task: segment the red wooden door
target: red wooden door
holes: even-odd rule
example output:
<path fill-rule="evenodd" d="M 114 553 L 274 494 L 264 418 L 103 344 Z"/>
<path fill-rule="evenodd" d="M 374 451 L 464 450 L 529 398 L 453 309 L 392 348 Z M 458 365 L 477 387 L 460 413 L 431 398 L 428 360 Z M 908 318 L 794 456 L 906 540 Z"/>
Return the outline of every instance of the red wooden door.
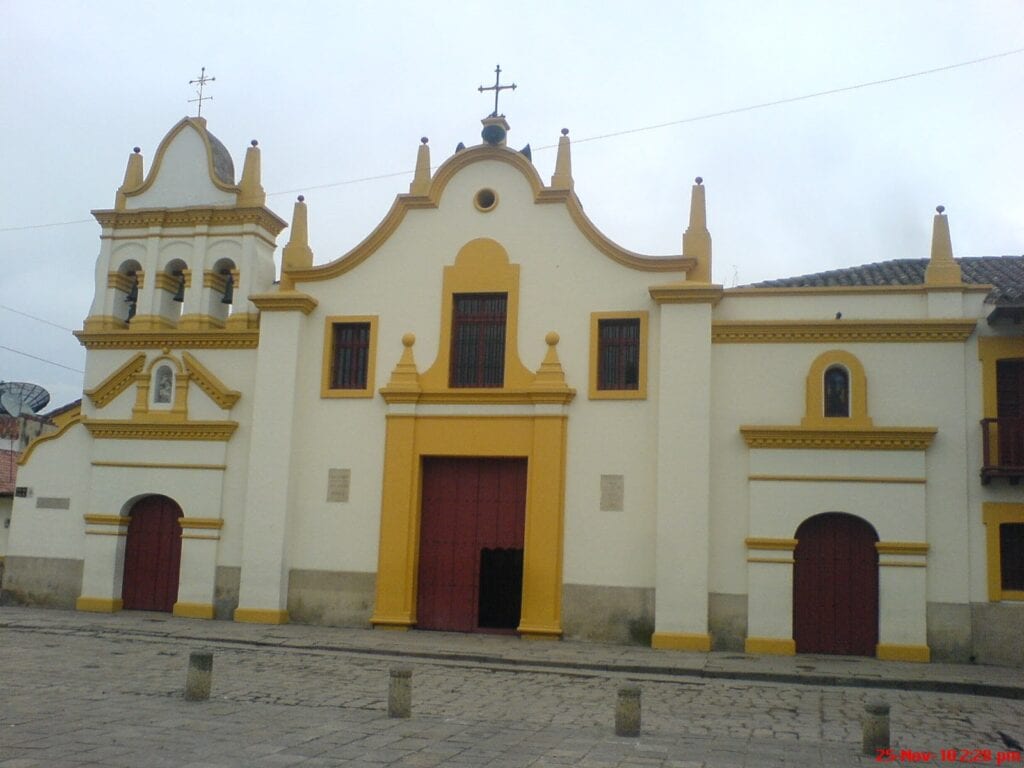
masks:
<path fill-rule="evenodd" d="M 1005 467 L 1024 467 L 1024 360 L 1015 359 L 997 360 L 997 406 L 999 445 L 999 465 Z"/>
<path fill-rule="evenodd" d="M 423 463 L 422 503 L 417 600 L 417 627 L 427 629 L 470 632 L 485 628 L 513 628 L 518 625 L 522 580 L 522 555 L 525 517 L 526 459 L 509 459 L 424 458 Z"/>
<path fill-rule="evenodd" d="M 860 518 L 841 513 L 827 513 L 807 519 L 795 532 L 798 543 L 795 552 L 793 610 L 793 629 L 797 652 L 873 656 L 878 639 L 878 555 L 875 547 L 878 537 L 873 528 Z"/>
<path fill-rule="evenodd" d="M 177 520 L 183 516 L 182 510 L 175 502 L 165 496 L 150 496 L 136 503 L 131 510 L 126 542 L 122 596 L 124 609 L 130 609 L 171 612 L 177 598 L 181 549 L 181 528 Z"/>

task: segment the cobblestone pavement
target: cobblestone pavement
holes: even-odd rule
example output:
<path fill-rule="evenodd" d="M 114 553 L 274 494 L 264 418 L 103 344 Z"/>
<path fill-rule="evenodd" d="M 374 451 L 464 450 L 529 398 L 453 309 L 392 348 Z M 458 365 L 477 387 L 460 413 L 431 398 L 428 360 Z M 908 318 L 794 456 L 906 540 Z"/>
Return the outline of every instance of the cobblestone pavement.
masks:
<path fill-rule="evenodd" d="M 509 637 L 471 637 L 433 633 L 391 633 L 289 625 L 273 628 L 183 620 L 135 612 L 108 616 L 0 607 L 0 768 L 79 766 L 302 766 L 489 766 L 507 768 L 534 766 L 720 768 L 728 766 L 862 766 L 878 762 L 860 755 L 860 716 L 867 701 L 891 703 L 894 762 L 938 765 L 950 762 L 939 750 L 953 750 L 975 764 L 1023 764 L 996 738 L 997 729 L 1024 739 L 1024 699 L 911 690 L 911 684 L 928 680 L 925 670 L 947 678 L 975 676 L 1024 687 L 1022 671 L 968 666 L 952 672 L 941 665 L 913 665 L 914 676 L 895 689 L 871 687 L 867 683 L 891 684 L 903 666 L 819 657 L 796 657 L 802 667 L 857 680 L 857 686 L 807 684 L 738 677 L 753 661 L 741 654 L 666 654 L 645 649 L 577 643 L 532 643 Z M 627 681 L 642 687 L 643 731 L 638 739 L 613 736 L 616 690 Z M 182 698 L 189 651 L 213 650 L 213 690 L 208 702 L 187 702 Z M 388 670 L 396 664 L 413 668 L 413 717 L 406 720 L 387 718 Z M 725 670 L 738 669 L 735 678 L 688 675 L 694 670 Z"/>

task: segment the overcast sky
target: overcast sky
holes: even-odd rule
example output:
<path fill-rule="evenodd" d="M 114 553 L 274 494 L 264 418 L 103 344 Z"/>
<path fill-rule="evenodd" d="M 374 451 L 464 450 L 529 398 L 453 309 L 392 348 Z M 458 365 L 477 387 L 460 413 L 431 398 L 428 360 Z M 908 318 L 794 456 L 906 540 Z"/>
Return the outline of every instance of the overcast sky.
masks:
<path fill-rule="evenodd" d="M 429 137 L 434 164 L 442 162 L 460 141 L 474 145 L 493 98 L 476 90 L 493 82 L 496 63 L 518 90 L 501 95 L 514 148 L 531 143 L 538 171 L 548 181 L 560 128 L 570 128 L 576 191 L 593 223 L 630 250 L 653 255 L 679 254 L 693 177 L 704 177 L 714 246 L 714 279 L 728 286 L 883 260 L 927 256 L 934 206 L 947 206 L 956 256 L 1024 254 L 1024 53 L 829 95 L 699 120 L 694 118 L 954 65 L 1024 48 L 1024 4 L 1020 0 L 804 2 L 701 0 L 682 2 L 327 2 L 67 2 L 0 0 L 0 380 L 34 381 L 50 390 L 54 407 L 81 396 L 81 373 L 8 351 L 4 346 L 74 369 L 84 368 L 84 351 L 68 331 L 9 311 L 27 312 L 67 329 L 80 329 L 91 300 L 100 229 L 89 210 L 112 207 L 131 147 L 141 146 L 148 170 L 159 141 L 182 116 L 196 113 L 190 81 L 204 65 L 214 78 L 202 114 L 233 155 L 238 173 L 250 138 L 260 140 L 268 205 L 288 221 L 297 192 L 309 201 L 311 242 L 318 264 L 338 258 L 363 239 L 383 217 L 395 194 L 407 192 L 420 135 Z"/>

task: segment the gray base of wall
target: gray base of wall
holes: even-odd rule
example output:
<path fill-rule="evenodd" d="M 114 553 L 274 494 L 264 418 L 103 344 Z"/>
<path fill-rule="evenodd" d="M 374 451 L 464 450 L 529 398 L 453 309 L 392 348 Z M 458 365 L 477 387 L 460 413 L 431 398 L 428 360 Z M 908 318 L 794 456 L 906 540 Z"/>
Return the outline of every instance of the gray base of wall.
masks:
<path fill-rule="evenodd" d="M 617 587 L 565 584 L 562 590 L 562 625 L 564 637 L 606 642 L 649 645 L 654 628 L 654 590 L 650 588 Z"/>
<path fill-rule="evenodd" d="M 241 568 L 237 566 L 217 566 L 215 577 L 214 614 L 215 620 L 233 620 L 235 610 L 238 606 L 239 600 Z"/>
<path fill-rule="evenodd" d="M 289 574 L 287 606 L 290 622 L 346 627 L 368 627 L 372 615 L 375 597 L 376 573 L 342 572 L 292 569 Z"/>
<path fill-rule="evenodd" d="M 721 651 L 744 652 L 747 633 L 747 618 L 748 596 L 743 594 L 709 593 L 709 629 L 712 639 L 712 650 Z"/>
<path fill-rule="evenodd" d="M 927 604 L 927 640 L 932 660 L 944 662 L 970 663 L 974 654 L 972 646 L 971 605 L 965 604 L 955 604 L 931 602 Z"/>
<path fill-rule="evenodd" d="M 82 560 L 72 559 L 14 556 L 8 555 L 4 560 L 4 569 L 2 585 L 0 589 L 0 604 L 34 606 L 73 609 L 77 599 L 81 594 L 84 564 Z"/>
<path fill-rule="evenodd" d="M 1024 603 L 1019 602 L 1007 603 L 973 603 L 970 607 L 970 624 L 973 636 L 974 661 L 985 664 L 1024 667 L 1024 643 L 1021 638 L 1024 637 Z"/>

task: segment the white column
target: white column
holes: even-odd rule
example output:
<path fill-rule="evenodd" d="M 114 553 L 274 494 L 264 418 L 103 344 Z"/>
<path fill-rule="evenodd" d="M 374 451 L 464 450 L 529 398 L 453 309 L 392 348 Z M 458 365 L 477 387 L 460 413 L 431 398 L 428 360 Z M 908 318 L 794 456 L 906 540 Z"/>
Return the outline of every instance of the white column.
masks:
<path fill-rule="evenodd" d="M 86 530 L 83 569 L 82 594 L 76 601 L 76 608 L 81 611 L 108 612 L 118 611 L 123 607 L 122 598 L 124 558 L 127 530 L 131 518 L 110 515 L 85 514 Z"/>

